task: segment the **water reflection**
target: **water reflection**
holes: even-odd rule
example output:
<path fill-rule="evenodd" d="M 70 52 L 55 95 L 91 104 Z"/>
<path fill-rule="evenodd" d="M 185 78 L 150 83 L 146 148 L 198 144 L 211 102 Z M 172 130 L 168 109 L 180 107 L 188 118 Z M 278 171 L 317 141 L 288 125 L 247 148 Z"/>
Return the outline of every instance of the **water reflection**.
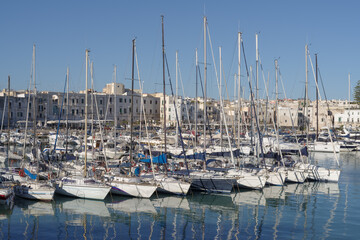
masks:
<path fill-rule="evenodd" d="M 185 197 L 162 195 L 148 199 L 141 199 L 110 196 L 104 201 L 99 201 L 56 197 L 54 202 L 47 203 L 16 199 L 14 206 L 0 206 L 0 237 L 25 238 L 90 239 L 113 239 L 117 238 L 156 239 L 160 238 L 187 239 L 211 239 L 215 238 L 228 239 L 259 238 L 315 238 L 320 236 L 326 238 L 334 238 L 334 230 L 349 223 L 354 224 L 354 215 L 351 211 L 349 205 L 352 201 L 348 193 L 342 194 L 343 190 L 350 191 L 352 187 L 335 183 L 307 182 L 303 184 L 292 184 L 282 187 L 267 187 L 262 191 L 237 191 L 224 195 L 193 193 Z"/>

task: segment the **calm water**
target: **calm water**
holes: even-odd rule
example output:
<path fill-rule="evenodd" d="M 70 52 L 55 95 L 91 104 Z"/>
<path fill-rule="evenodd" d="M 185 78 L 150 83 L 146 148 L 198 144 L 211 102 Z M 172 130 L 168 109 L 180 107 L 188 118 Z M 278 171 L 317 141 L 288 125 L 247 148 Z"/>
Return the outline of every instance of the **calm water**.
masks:
<path fill-rule="evenodd" d="M 194 193 L 186 197 L 163 195 L 149 199 L 139 199 L 109 196 L 104 202 L 60 197 L 56 196 L 55 201 L 51 203 L 38 202 L 16 199 L 13 208 L 0 208 L 0 239 L 257 239 L 358 239 L 360 224 L 359 202 L 360 198 L 360 171 L 358 164 L 360 153 L 339 154 L 341 160 L 342 172 L 339 183 L 316 183 L 292 184 L 285 187 L 268 187 L 261 191 L 245 191 L 235 192 L 229 195 L 213 195 Z M 332 155 L 318 154 L 314 156 L 320 166 L 332 166 L 336 163 L 331 159 Z"/>

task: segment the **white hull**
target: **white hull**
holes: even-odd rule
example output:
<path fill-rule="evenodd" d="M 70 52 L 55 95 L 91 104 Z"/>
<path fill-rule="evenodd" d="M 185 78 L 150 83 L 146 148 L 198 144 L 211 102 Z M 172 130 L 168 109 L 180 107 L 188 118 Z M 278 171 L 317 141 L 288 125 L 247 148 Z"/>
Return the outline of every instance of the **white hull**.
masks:
<path fill-rule="evenodd" d="M 178 195 L 186 195 L 188 192 L 190 188 L 191 184 L 186 182 L 184 182 L 177 180 L 169 181 L 163 180 L 165 181 L 160 181 L 158 182 L 159 186 L 157 189 L 157 191 L 166 193 L 170 193 Z"/>
<path fill-rule="evenodd" d="M 24 185 L 20 185 L 22 186 L 16 186 L 15 188 L 15 192 L 16 196 L 27 199 L 36 200 L 46 201 L 50 201 L 53 200 L 54 192 L 55 192 L 55 188 L 49 186 L 36 188 L 32 188 L 28 186 Z"/>
<path fill-rule="evenodd" d="M 106 197 L 109 192 L 111 187 L 110 187 L 103 185 L 81 185 L 69 184 L 63 183 L 65 184 L 59 183 L 61 184 L 56 186 L 56 193 L 67 196 L 73 197 L 77 197 L 81 198 L 90 199 L 102 200 Z"/>
<path fill-rule="evenodd" d="M 269 172 L 268 171 L 267 176 L 266 184 L 271 185 L 279 186 L 283 186 L 286 179 L 286 173 L 284 172 Z"/>
<path fill-rule="evenodd" d="M 309 174 L 308 178 L 313 181 L 317 181 L 334 182 L 338 182 L 339 180 L 340 174 L 340 170 L 338 169 L 329 169 L 321 167 L 318 167 L 311 165 L 311 170 Z"/>
<path fill-rule="evenodd" d="M 252 189 L 263 189 L 266 183 L 266 178 L 265 176 L 249 175 L 243 175 L 245 176 L 241 176 L 237 181 L 237 185 L 240 187 Z"/>
<path fill-rule="evenodd" d="M 307 179 L 308 175 L 308 173 L 302 170 L 296 169 L 293 170 L 289 169 L 287 171 L 287 176 L 286 181 L 296 183 L 302 183 Z"/>
<path fill-rule="evenodd" d="M 129 196 L 143 198 L 150 198 L 153 194 L 155 191 L 157 187 L 154 185 L 143 183 L 136 183 L 126 182 L 116 181 L 112 181 L 112 182 L 108 184 L 111 186 L 111 193 L 113 194 Z"/>
<path fill-rule="evenodd" d="M 341 152 L 340 151 L 340 146 L 338 143 L 334 142 L 335 143 L 327 142 L 315 142 L 312 144 L 310 144 L 308 150 L 312 152 L 329 152 L 333 153 L 334 151 L 337 153 Z"/>

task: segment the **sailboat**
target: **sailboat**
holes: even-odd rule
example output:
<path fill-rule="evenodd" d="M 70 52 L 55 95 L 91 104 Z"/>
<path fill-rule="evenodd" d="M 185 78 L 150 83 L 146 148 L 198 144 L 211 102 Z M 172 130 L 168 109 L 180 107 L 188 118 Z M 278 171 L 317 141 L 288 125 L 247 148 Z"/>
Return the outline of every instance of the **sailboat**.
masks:
<path fill-rule="evenodd" d="M 26 173 L 27 177 L 27 180 L 22 182 L 14 187 L 14 191 L 16 196 L 28 199 L 50 201 L 53 199 L 55 188 L 46 181 L 39 181 L 39 160 L 40 156 L 37 153 L 36 129 L 36 96 L 35 73 L 35 43 L 33 46 L 33 63 L 32 74 L 34 87 L 33 98 L 33 105 L 32 103 L 33 111 L 33 128 L 34 132 L 33 147 L 33 152 L 34 158 L 37 164 L 37 171 L 36 175 L 30 173 L 30 171 L 25 168 L 22 171 Z"/>
<path fill-rule="evenodd" d="M 123 175 L 119 173 L 110 172 L 110 173 L 104 176 L 106 181 L 107 181 L 107 185 L 111 187 L 111 193 L 113 194 L 129 196 L 135 197 L 146 198 L 150 198 L 156 190 L 156 185 L 148 183 L 142 181 L 140 177 L 136 176 L 131 176 Z M 133 109 L 133 105 L 134 75 L 134 66 L 135 44 L 135 38 L 132 41 L 132 53 L 133 51 L 132 58 L 132 90 L 131 109 Z M 132 130 L 133 122 L 133 111 L 131 111 L 131 116 L 130 121 L 131 121 L 130 152 L 130 163 L 133 158 L 133 152 L 132 154 L 133 148 Z M 116 137 L 115 140 L 116 143 Z"/>
<path fill-rule="evenodd" d="M 338 182 L 340 177 L 340 172 L 341 172 L 339 168 L 331 169 L 330 169 L 309 164 L 308 169 L 310 170 L 308 178 L 311 180 L 319 181 L 334 182 Z M 327 127 L 328 135 L 329 139 L 329 143 L 331 143 L 332 148 L 335 160 L 336 160 L 337 166 L 337 167 L 341 166 L 339 164 L 338 156 L 335 154 L 340 151 L 339 149 L 339 145 L 335 142 L 333 140 L 332 134 L 330 131 L 329 127 Z M 315 79 L 317 95 L 321 99 L 318 83 L 317 70 L 318 69 L 317 64 L 317 59 L 316 61 L 316 72 Z M 307 56 L 309 55 L 309 51 L 307 45 L 306 46 L 306 76 L 307 74 Z M 327 124 L 328 120 L 326 116 L 325 120 Z M 312 65 L 311 57 L 310 59 L 309 58 L 310 62 Z M 307 98 L 307 94 L 306 92 L 306 96 Z"/>
<path fill-rule="evenodd" d="M 59 181 L 57 181 L 55 185 L 56 187 L 56 193 L 72 197 L 76 197 L 90 199 L 103 200 L 107 195 L 110 191 L 111 187 L 107 186 L 104 184 L 99 182 L 92 177 L 88 177 L 87 174 L 88 170 L 87 165 L 87 120 L 88 116 L 87 112 L 88 108 L 88 99 L 87 95 L 88 89 L 88 54 L 90 50 L 86 49 L 86 80 L 85 103 L 85 156 L 83 170 L 83 176 L 70 176 L 64 177 Z"/>

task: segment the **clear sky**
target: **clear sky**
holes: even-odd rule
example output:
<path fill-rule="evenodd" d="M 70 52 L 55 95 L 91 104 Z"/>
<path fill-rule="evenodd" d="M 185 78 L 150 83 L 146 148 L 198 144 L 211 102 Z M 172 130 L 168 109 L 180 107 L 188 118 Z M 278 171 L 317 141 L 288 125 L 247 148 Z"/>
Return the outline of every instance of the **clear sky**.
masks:
<path fill-rule="evenodd" d="M 85 48 L 91 49 L 90 58 L 94 63 L 95 80 L 95 89 L 101 91 L 105 84 L 113 81 L 113 65 L 118 65 L 117 82 L 125 83 L 125 87 L 131 88 L 131 41 L 135 36 L 139 62 L 140 76 L 144 83 L 144 93 L 162 92 L 161 14 L 164 14 L 165 30 L 165 46 L 172 79 L 175 85 L 175 52 L 179 51 L 179 66 L 186 96 L 195 96 L 195 48 L 199 49 L 199 61 L 203 63 L 203 15 L 207 16 L 217 68 L 219 64 L 219 46 L 221 46 L 224 71 L 230 98 L 233 97 L 234 75 L 237 71 L 237 32 L 242 31 L 248 65 L 255 69 L 255 34 L 259 32 L 259 48 L 265 77 L 270 76 L 270 96 L 274 97 L 274 59 L 278 60 L 288 99 L 304 97 L 305 73 L 305 43 L 309 44 L 310 53 L 314 63 L 314 54 L 318 53 L 318 63 L 328 98 L 335 99 L 348 99 L 348 74 L 351 74 L 351 89 L 360 78 L 360 27 L 360 1 L 312 1 L 308 0 L 296 1 L 283 0 L 279 1 L 209 1 L 201 0 L 164 1 L 114 0 L 92 1 L 72 0 L 44 1 L 5 0 L 0 2 L 0 89 L 7 88 L 7 76 L 11 75 L 11 89 L 28 89 L 32 56 L 32 45 L 36 43 L 36 64 L 37 86 L 38 90 L 63 91 L 66 68 L 70 68 L 70 89 L 75 92 L 85 88 Z M 212 57 L 208 42 L 208 95 L 218 99 L 218 93 Z M 312 72 L 309 67 L 310 98 L 315 98 L 315 86 Z M 245 94 L 248 94 L 247 82 L 245 69 L 242 63 L 242 78 Z M 260 82 L 260 93 L 264 97 L 264 86 L 262 76 Z M 280 97 L 284 97 L 284 93 L 280 89 Z"/>

